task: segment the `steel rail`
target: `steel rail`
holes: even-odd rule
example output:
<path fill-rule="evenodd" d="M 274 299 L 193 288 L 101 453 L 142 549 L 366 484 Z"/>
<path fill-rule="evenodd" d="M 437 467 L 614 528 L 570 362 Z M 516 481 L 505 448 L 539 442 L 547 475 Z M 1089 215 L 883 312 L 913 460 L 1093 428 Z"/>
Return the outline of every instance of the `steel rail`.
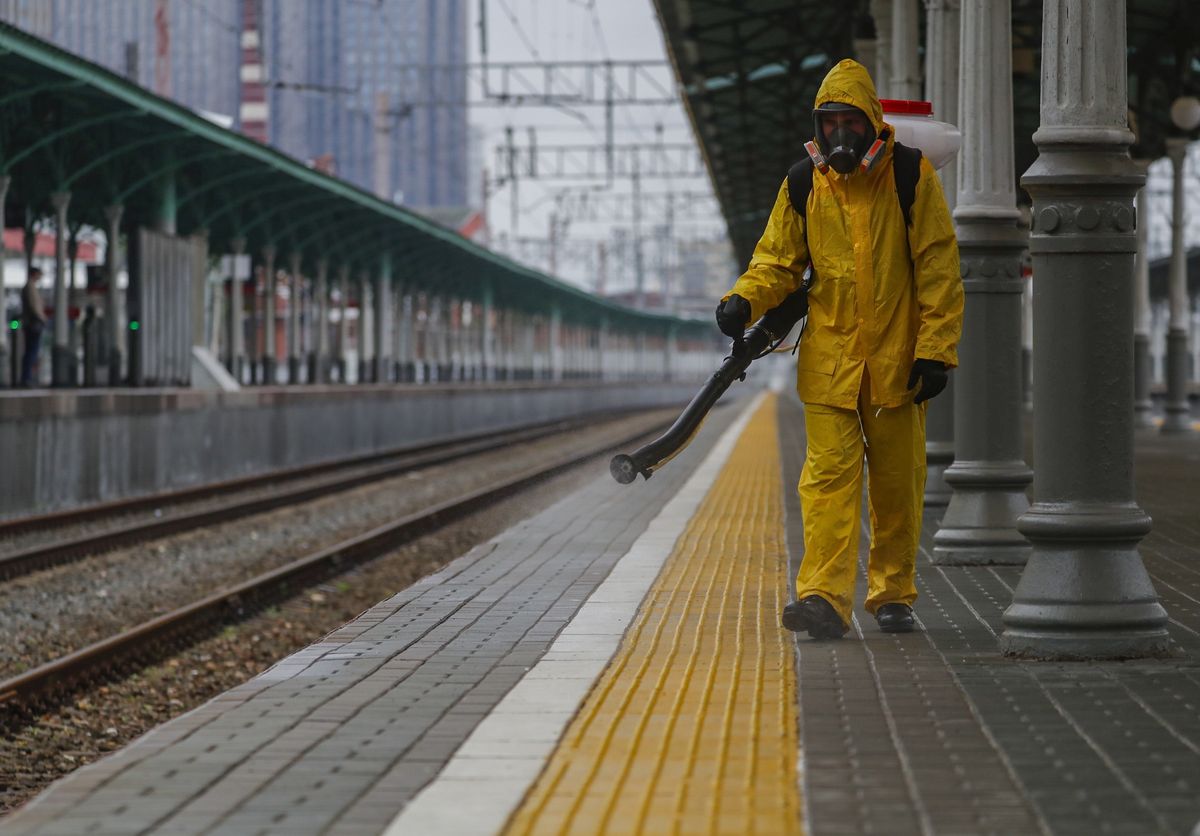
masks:
<path fill-rule="evenodd" d="M 107 531 L 37 545 L 0 556 L 0 580 L 9 580 L 40 570 L 125 546 L 240 518 L 349 489 L 411 471 L 570 430 L 596 420 L 596 414 L 583 418 L 539 424 L 502 433 L 480 433 L 428 445 L 403 447 L 379 454 L 371 454 L 187 489 L 153 497 L 109 503 L 102 507 L 37 517 L 38 527 L 57 526 L 127 511 L 157 509 L 165 496 L 171 503 L 200 499 L 229 491 L 249 489 L 281 481 L 293 481 L 334 471 L 329 477 L 302 486 L 282 489 L 263 496 L 237 498 L 210 508 L 139 521 Z M 348 475 L 340 471 L 361 467 Z M 0 526 L 0 535 L 11 532 Z"/>
<path fill-rule="evenodd" d="M 517 475 L 439 503 L 296 560 L 37 667 L 0 683 L 0 706 L 33 705 L 56 694 L 61 695 L 90 680 L 136 661 L 160 657 L 164 646 L 194 643 L 210 634 L 214 625 L 244 618 L 264 605 L 299 589 L 312 578 L 322 580 L 383 555 L 416 538 L 432 532 L 519 491 L 605 453 L 662 430 L 668 422 L 660 421 L 616 441 L 609 441 L 570 454 L 551 463 L 534 466 Z"/>

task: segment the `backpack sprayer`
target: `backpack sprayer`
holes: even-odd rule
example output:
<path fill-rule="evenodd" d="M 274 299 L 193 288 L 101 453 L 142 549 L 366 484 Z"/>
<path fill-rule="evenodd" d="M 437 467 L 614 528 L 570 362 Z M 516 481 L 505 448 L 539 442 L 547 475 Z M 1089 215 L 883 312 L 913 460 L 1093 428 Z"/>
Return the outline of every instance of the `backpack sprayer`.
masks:
<path fill-rule="evenodd" d="M 796 323 L 804 317 L 807 308 L 805 297 L 814 279 L 811 266 L 806 269 L 801 286 L 747 329 L 742 337 L 733 341 L 730 355 L 694 397 L 676 420 L 664 434 L 629 454 L 617 454 L 610 462 L 610 473 L 620 484 L 631 484 L 640 473 L 647 479 L 659 468 L 680 452 L 695 436 L 708 413 L 734 381 L 745 380 L 747 370 L 753 362 L 770 354 L 782 345 Z"/>

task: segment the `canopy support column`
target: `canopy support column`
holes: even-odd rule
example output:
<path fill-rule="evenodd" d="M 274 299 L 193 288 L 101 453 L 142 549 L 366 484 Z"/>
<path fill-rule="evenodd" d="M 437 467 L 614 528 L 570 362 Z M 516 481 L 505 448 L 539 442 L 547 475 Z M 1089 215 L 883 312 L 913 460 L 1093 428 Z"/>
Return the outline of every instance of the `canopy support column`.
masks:
<path fill-rule="evenodd" d="M 370 302 L 370 277 L 368 271 L 364 270 L 359 275 L 358 287 L 359 305 L 357 344 L 358 354 L 358 366 L 357 380 L 360 384 L 368 382 L 370 378 L 370 367 L 368 363 L 368 349 L 371 344 L 371 333 L 370 323 L 371 319 Z"/>
<path fill-rule="evenodd" d="M 891 0 L 892 10 L 892 25 L 890 97 L 899 99 L 912 100 L 921 100 L 922 79 L 920 74 L 919 39 L 919 0 Z"/>
<path fill-rule="evenodd" d="M 550 379 L 557 382 L 562 380 L 563 374 L 562 327 L 562 317 L 561 310 L 555 305 L 550 312 L 548 335 L 549 349 Z"/>
<path fill-rule="evenodd" d="M 336 361 L 338 381 L 343 384 L 348 383 L 348 358 L 349 336 L 348 318 L 350 283 L 350 267 L 344 264 L 340 269 L 338 278 L 339 300 L 339 315 L 337 331 L 337 357 Z"/>
<path fill-rule="evenodd" d="M 70 278 L 67 274 L 69 259 L 67 248 L 68 239 L 67 212 L 71 198 L 71 192 L 59 192 L 52 193 L 50 197 L 56 220 L 54 293 L 54 321 L 52 355 L 52 385 L 56 387 L 74 386 L 74 358 L 69 346 L 70 328 L 69 314 L 70 298 Z"/>
<path fill-rule="evenodd" d="M 314 326 L 315 330 L 314 350 L 315 354 L 315 372 L 314 381 L 324 384 L 329 383 L 331 378 L 331 365 L 329 331 L 329 303 L 330 299 L 328 277 L 328 260 L 322 257 L 317 264 L 317 269 L 314 312 L 315 316 Z"/>
<path fill-rule="evenodd" d="M 400 355 L 401 363 L 401 372 L 400 381 L 407 383 L 413 383 L 416 379 L 416 339 L 417 295 L 415 289 L 411 285 L 404 289 L 400 299 L 401 321 L 401 351 Z"/>
<path fill-rule="evenodd" d="M 113 204 L 104 209 L 107 226 L 107 236 L 105 262 L 108 285 L 106 297 L 109 338 L 108 363 L 108 386 L 117 386 L 122 379 L 122 370 L 124 351 L 124 328 L 121 314 L 121 293 L 118 282 L 121 262 L 120 239 L 120 227 L 124 209 L 122 204 Z"/>
<path fill-rule="evenodd" d="M 376 280 L 373 302 L 374 348 L 371 373 L 373 382 L 381 383 L 389 381 L 389 358 L 388 360 L 390 296 L 392 278 L 391 271 L 391 253 L 385 250 L 380 256 L 379 271 Z"/>
<path fill-rule="evenodd" d="M 293 251 L 290 256 L 287 338 L 287 362 L 288 384 L 295 385 L 300 382 L 301 320 L 301 307 L 303 303 L 303 281 L 301 277 L 302 255 L 299 251 Z"/>
<path fill-rule="evenodd" d="M 494 293 L 490 282 L 483 287 L 481 310 L 481 365 L 480 376 L 483 381 L 492 381 L 496 379 L 495 369 L 496 359 L 496 347 Z"/>
<path fill-rule="evenodd" d="M 0 385 L 16 386 L 20 382 L 18 374 L 9 374 L 13 362 L 19 363 L 19 358 L 9 358 L 10 338 L 12 343 L 12 351 L 16 352 L 18 332 L 12 331 L 0 341 Z M 6 208 L 6 197 L 11 181 L 11 176 L 4 174 L 0 174 L 0 219 L 4 219 Z M 0 230 L 4 225 L 0 223 Z"/>
<path fill-rule="evenodd" d="M 892 0 L 870 0 L 870 9 L 876 32 L 874 63 L 869 69 L 879 97 L 886 98 L 891 97 L 892 29 Z"/>
<path fill-rule="evenodd" d="M 398 285 L 394 289 L 390 301 L 390 314 L 392 326 L 391 332 L 390 347 L 391 356 L 390 369 L 391 378 L 396 382 L 404 382 L 404 376 L 402 364 L 403 355 L 404 319 L 404 298 L 405 292 L 403 286 Z"/>
<path fill-rule="evenodd" d="M 963 0 L 962 13 L 960 116 L 964 151 L 959 160 L 956 220 L 965 298 L 965 310 L 954 399 L 955 461 L 943 474 L 954 490 L 935 538 L 933 562 L 944 565 L 1023 564 L 1030 547 L 1016 529 L 1017 516 L 1029 506 L 1024 492 L 1033 475 L 1023 460 L 1021 358 L 1021 256 L 1026 244 L 1015 202 L 1011 65 L 1011 8 L 1009 0 Z"/>
<path fill-rule="evenodd" d="M 1150 352 L 1151 316 L 1148 239 L 1148 232 L 1150 213 L 1145 186 L 1137 192 L 1136 205 L 1137 231 L 1137 255 L 1135 261 L 1134 302 L 1134 397 L 1135 427 L 1148 428 L 1153 426 L 1153 406 L 1150 395 L 1152 376 L 1152 360 Z M 1149 160 L 1136 161 L 1144 174 L 1148 167 Z"/>
<path fill-rule="evenodd" d="M 925 0 L 927 15 L 926 94 L 933 107 L 935 119 L 955 125 L 959 124 L 958 108 L 961 23 L 960 0 Z M 926 449 L 927 471 L 924 498 L 926 508 L 947 506 L 953 491 L 945 479 L 945 472 L 954 461 L 954 402 L 955 375 L 951 374 L 946 390 L 929 402 L 926 415 Z M 950 164 L 939 171 L 945 197 L 951 211 L 955 208 L 957 197 L 957 165 Z"/>
<path fill-rule="evenodd" d="M 266 385 L 274 385 L 276 381 L 277 354 L 276 345 L 276 272 L 275 267 L 276 249 L 274 245 L 267 245 L 262 248 L 264 281 L 263 329 L 264 339 L 262 358 L 263 378 L 262 383 Z"/>
<path fill-rule="evenodd" d="M 1184 181 L 1186 157 L 1189 140 L 1182 137 L 1169 137 L 1167 141 L 1167 150 L 1173 173 L 1171 230 L 1172 240 L 1169 273 L 1169 292 L 1170 316 L 1166 350 L 1166 379 L 1167 389 L 1163 433 L 1180 434 L 1192 432 L 1188 397 L 1189 363 L 1187 342 L 1190 323 L 1190 309 L 1187 287 L 1186 262 Z"/>
<path fill-rule="evenodd" d="M 245 325 L 243 283 L 239 275 L 240 263 L 245 250 L 246 243 L 244 238 L 238 237 L 230 241 L 233 257 L 230 262 L 229 309 L 227 320 L 226 356 L 225 361 L 226 368 L 238 383 L 242 384 L 242 370 L 245 356 L 244 331 Z"/>
<path fill-rule="evenodd" d="M 1032 252 L 1035 276 L 1034 437 L 1038 477 L 1034 485 L 1034 505 L 1020 518 L 1019 530 L 1033 542 L 1032 554 L 1005 613 L 1000 645 L 1005 654 L 1043 659 L 1127 658 L 1165 654 L 1168 650 L 1167 619 L 1136 547 L 1152 522 L 1135 501 L 1133 474 L 1132 285 L 1136 238 L 1133 200 L 1145 177 L 1127 154 L 1134 137 L 1128 127 L 1126 8 L 1125 0 L 1044 0 L 1040 126 L 1034 137 L 1040 155 L 1021 181 L 1033 199 Z"/>

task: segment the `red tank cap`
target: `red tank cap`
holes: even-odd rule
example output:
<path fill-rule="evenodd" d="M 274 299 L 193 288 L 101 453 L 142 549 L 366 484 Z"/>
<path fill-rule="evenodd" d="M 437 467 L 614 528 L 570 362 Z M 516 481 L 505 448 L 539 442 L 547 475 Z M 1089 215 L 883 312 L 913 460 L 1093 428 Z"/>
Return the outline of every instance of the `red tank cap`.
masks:
<path fill-rule="evenodd" d="M 880 103 L 884 113 L 905 114 L 928 116 L 932 116 L 933 110 L 931 102 L 915 100 L 881 99 Z"/>

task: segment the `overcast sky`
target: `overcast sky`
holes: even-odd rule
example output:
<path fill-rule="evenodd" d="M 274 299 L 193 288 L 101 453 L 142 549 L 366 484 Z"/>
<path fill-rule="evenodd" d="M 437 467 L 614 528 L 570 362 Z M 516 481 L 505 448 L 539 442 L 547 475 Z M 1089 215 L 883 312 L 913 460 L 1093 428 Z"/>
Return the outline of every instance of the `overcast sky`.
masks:
<path fill-rule="evenodd" d="M 485 0 L 488 61 L 540 61 L 668 60 L 651 0 Z M 495 147 L 504 143 L 506 125 L 514 127 L 516 146 L 528 145 L 528 127 L 534 127 L 539 145 L 590 143 L 603 147 L 604 115 L 603 107 L 579 107 L 568 113 L 544 107 L 472 107 L 470 119 L 483 133 L 483 161 L 490 170 L 495 168 Z M 695 142 L 681 103 L 670 106 L 632 106 L 615 108 L 616 143 L 654 142 L 660 123 L 665 143 Z M 517 236 L 547 239 L 556 193 L 569 186 L 575 196 L 585 189 L 603 189 L 603 183 L 521 182 L 518 187 Z M 614 222 L 574 220 L 566 229 L 557 272 L 587 287 L 596 265 L 564 256 L 589 250 L 587 243 L 612 236 Z M 722 236 L 724 227 L 711 199 L 676 220 L 677 238 L 710 238 Z M 512 190 L 506 186 L 493 195 L 488 206 L 494 246 L 500 247 L 506 236 L 513 237 Z M 682 180 L 643 180 L 643 193 L 671 190 L 712 192 L 706 175 Z M 470 0 L 469 62 L 476 63 L 481 59 L 479 23 L 481 0 Z M 629 267 L 610 257 L 608 290 L 633 285 Z M 653 287 L 657 240 L 645 244 L 648 285 Z M 647 216 L 642 226 L 647 235 L 665 219 Z M 630 181 L 617 181 L 611 191 L 627 194 L 632 190 Z"/>

